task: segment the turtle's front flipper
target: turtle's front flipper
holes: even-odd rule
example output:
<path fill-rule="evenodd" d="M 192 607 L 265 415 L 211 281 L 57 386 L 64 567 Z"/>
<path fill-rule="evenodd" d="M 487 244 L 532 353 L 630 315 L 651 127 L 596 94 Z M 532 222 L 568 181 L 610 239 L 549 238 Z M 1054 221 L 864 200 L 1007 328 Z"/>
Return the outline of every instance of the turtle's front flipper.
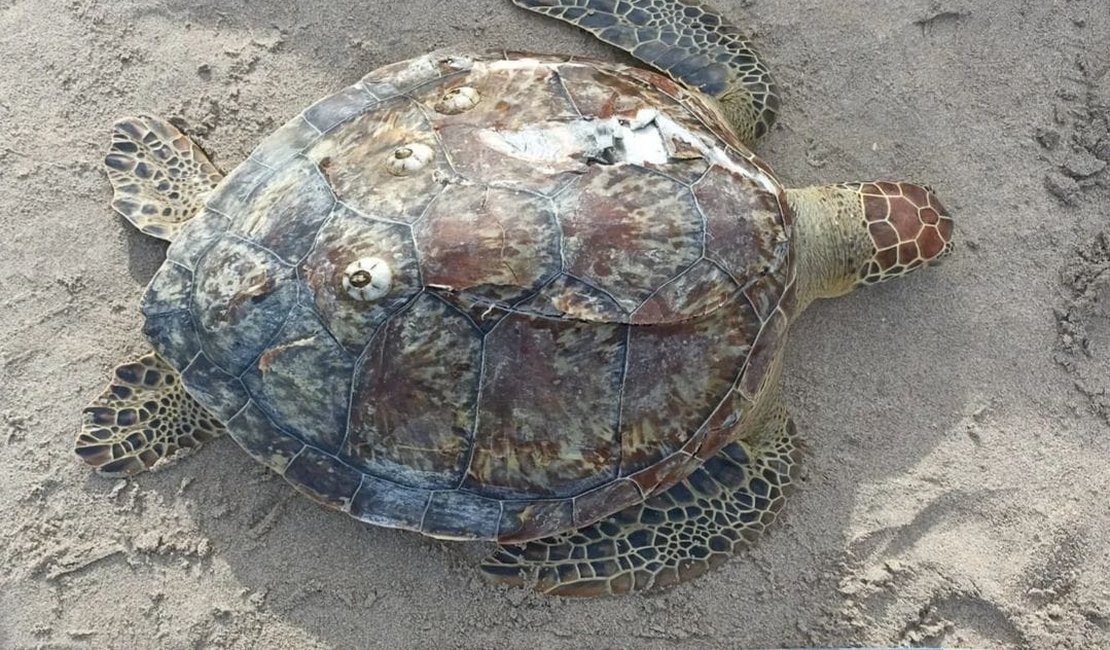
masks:
<path fill-rule="evenodd" d="M 593 34 L 601 40 L 620 48 L 690 87 L 698 89 L 716 99 L 740 138 L 750 146 L 770 129 L 775 120 L 779 106 L 777 90 L 769 72 L 746 37 L 725 18 L 699 0 L 539 0 L 513 0 L 514 4 L 570 23 Z"/>
<path fill-rule="evenodd" d="M 75 453 L 106 476 L 128 476 L 142 472 L 195 451 L 203 443 L 226 432 L 221 423 L 207 412 L 185 391 L 180 375 L 155 354 L 151 353 L 134 362 L 121 364 L 114 369 L 114 377 L 105 392 L 84 409 L 82 429 L 76 440 Z"/>
<path fill-rule="evenodd" d="M 156 117 L 140 116 L 121 120 L 114 125 L 111 147 L 105 158 L 106 171 L 114 190 L 112 207 L 145 234 L 171 241 L 183 224 L 197 214 L 205 199 L 223 176 L 199 147 L 172 125 Z"/>
<path fill-rule="evenodd" d="M 751 541 L 774 519 L 793 480 L 800 453 L 795 441 L 793 425 L 781 410 L 765 429 L 767 442 L 758 447 L 742 442 L 730 443 L 687 478 L 662 493 L 585 528 L 515 546 L 502 546 L 483 562 L 482 571 L 489 579 L 519 586 L 531 586 L 542 592 L 567 596 L 591 596 L 660 589 L 697 576 L 720 563 Z"/>

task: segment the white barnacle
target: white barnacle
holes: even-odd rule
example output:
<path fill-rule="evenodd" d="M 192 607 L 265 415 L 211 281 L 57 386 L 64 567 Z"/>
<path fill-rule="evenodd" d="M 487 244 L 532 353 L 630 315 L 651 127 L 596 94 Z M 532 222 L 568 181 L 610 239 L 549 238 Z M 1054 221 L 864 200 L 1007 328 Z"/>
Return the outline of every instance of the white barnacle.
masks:
<path fill-rule="evenodd" d="M 386 167 L 389 173 L 396 176 L 406 176 L 425 167 L 434 157 L 434 152 L 432 148 L 422 143 L 410 143 L 396 148 L 390 153 L 386 163 Z"/>
<path fill-rule="evenodd" d="M 356 260 L 348 265 L 345 270 L 342 281 L 344 290 L 352 298 L 359 301 L 372 301 L 384 297 L 390 290 L 392 283 L 392 271 L 387 261 L 377 257 L 365 257 Z"/>
<path fill-rule="evenodd" d="M 475 88 L 468 86 L 460 86 L 446 92 L 437 102 L 434 107 L 437 112 L 450 115 L 458 114 L 466 111 L 477 105 L 481 99 L 481 95 Z"/>

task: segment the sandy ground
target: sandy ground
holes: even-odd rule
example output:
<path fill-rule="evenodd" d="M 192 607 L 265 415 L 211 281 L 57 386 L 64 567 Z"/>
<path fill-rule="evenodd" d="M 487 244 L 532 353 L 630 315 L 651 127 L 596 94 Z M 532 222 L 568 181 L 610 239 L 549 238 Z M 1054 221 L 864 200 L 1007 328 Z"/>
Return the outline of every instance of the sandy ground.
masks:
<path fill-rule="evenodd" d="M 175 118 L 228 170 L 263 136 L 313 100 L 388 62 L 459 43 L 617 56 L 585 36 L 495 0 L 385 2 L 0 0 L 0 571 L 0 648 L 713 648 L 878 644 L 1080 649 L 1110 647 L 1110 173 L 1110 14 L 1104 0 L 857 0 L 714 0 L 753 33 L 784 87 L 787 108 L 762 150 L 782 176 L 797 183 L 881 177 L 916 179 L 932 184 L 958 217 L 959 250 L 944 266 L 811 309 L 796 329 L 788 359 L 787 398 L 810 450 L 802 485 L 771 535 L 718 571 L 663 595 L 576 602 L 487 587 L 471 568 L 484 546 L 440 543 L 406 533 L 367 527 L 311 504 L 224 439 L 168 471 L 116 483 L 90 475 L 70 453 L 80 408 L 100 391 L 114 362 L 145 352 L 136 303 L 165 250 L 114 216 L 100 163 L 112 119 L 144 109 Z"/>

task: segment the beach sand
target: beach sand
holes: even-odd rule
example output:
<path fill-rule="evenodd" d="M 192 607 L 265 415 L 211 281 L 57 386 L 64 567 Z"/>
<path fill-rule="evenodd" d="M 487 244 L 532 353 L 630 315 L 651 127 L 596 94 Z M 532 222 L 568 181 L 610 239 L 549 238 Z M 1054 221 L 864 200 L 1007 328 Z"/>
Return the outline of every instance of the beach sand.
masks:
<path fill-rule="evenodd" d="M 170 469 L 127 481 L 98 478 L 71 451 L 81 408 L 101 391 L 115 363 L 146 352 L 137 301 L 164 256 L 164 245 L 137 233 L 108 207 L 110 192 L 101 164 L 113 120 L 142 110 L 173 118 L 226 169 L 232 169 L 260 139 L 310 103 L 384 64 L 450 45 L 552 51 L 628 60 L 573 29 L 494 0 L 380 2 L 207 0 L 0 0 L 0 467 L 0 648 L 734 648 L 842 645 L 938 645 L 1010 649 L 1110 649 L 1110 39 L 1106 0 L 858 0 L 712 0 L 753 36 L 783 87 L 785 110 L 760 151 L 789 184 L 877 178 L 917 180 L 932 185 L 957 218 L 957 251 L 940 267 L 810 308 L 793 332 L 787 358 L 786 399 L 808 448 L 801 484 L 768 536 L 712 574 L 657 595 L 574 601 L 485 585 L 474 567 L 488 546 L 434 541 L 409 533 L 370 527 L 314 505 L 224 439 Z"/>

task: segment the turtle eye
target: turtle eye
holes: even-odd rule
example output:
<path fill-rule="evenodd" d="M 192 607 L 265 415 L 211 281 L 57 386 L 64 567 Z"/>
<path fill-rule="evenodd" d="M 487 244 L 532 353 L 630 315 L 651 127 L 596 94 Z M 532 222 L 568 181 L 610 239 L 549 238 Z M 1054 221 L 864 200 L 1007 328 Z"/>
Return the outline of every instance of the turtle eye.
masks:
<path fill-rule="evenodd" d="M 381 298 L 389 292 L 392 284 L 392 272 L 389 265 L 385 260 L 375 257 L 365 257 L 357 260 L 348 265 L 344 272 L 343 279 L 343 288 L 351 299 L 362 301 L 373 301 Z"/>

